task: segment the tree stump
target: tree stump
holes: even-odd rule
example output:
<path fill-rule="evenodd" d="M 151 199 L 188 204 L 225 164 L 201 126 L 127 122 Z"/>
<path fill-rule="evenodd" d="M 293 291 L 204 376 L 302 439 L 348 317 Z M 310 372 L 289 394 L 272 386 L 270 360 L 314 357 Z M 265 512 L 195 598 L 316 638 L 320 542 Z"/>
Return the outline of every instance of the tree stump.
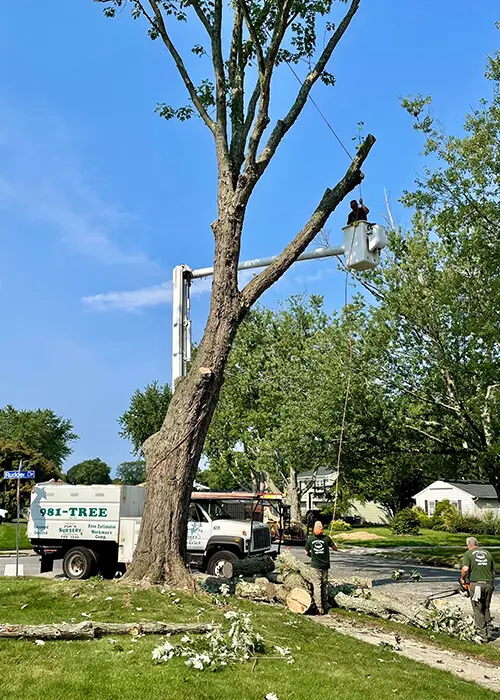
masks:
<path fill-rule="evenodd" d="M 286 603 L 289 610 L 298 614 L 305 614 L 312 606 L 313 601 L 311 595 L 303 588 L 293 588 L 287 596 Z"/>

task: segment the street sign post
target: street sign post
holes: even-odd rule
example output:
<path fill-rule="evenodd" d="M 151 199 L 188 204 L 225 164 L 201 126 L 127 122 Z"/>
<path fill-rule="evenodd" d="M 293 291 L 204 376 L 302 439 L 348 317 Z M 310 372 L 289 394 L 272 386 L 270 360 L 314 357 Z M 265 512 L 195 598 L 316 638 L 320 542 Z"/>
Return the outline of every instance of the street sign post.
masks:
<path fill-rule="evenodd" d="M 35 479 L 35 471 L 32 470 L 22 471 L 22 460 L 19 461 L 19 470 L 4 471 L 4 479 L 17 479 L 16 498 L 17 515 L 16 532 L 16 571 L 15 576 L 18 577 L 19 571 L 19 556 L 20 534 L 20 483 L 21 479 Z"/>

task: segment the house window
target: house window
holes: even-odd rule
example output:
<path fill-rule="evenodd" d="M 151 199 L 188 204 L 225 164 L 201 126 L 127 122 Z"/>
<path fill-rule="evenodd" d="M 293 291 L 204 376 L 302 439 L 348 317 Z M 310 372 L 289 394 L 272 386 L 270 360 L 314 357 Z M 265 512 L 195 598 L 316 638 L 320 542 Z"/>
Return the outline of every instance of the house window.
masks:
<path fill-rule="evenodd" d="M 427 500 L 425 500 L 424 505 L 424 509 L 426 514 L 428 515 L 429 513 L 429 505 Z"/>
<path fill-rule="evenodd" d="M 462 510 L 461 505 L 461 500 L 455 500 L 457 501 L 452 501 L 450 502 L 452 506 L 454 506 L 461 514 Z"/>
<path fill-rule="evenodd" d="M 431 516 L 434 514 L 435 508 L 439 501 L 437 500 L 433 501 L 429 501 L 429 510 L 428 515 Z"/>
<path fill-rule="evenodd" d="M 315 491 L 318 493 L 324 493 L 325 489 L 325 483 L 324 479 L 320 479 L 322 480 L 317 480 L 315 484 Z"/>

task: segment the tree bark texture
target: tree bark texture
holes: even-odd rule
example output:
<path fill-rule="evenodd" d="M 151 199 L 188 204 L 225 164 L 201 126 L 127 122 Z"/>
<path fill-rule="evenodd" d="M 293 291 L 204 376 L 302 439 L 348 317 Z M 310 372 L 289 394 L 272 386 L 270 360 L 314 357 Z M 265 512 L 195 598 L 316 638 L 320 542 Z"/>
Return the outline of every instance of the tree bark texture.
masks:
<path fill-rule="evenodd" d="M 242 581 L 236 584 L 235 592 L 237 597 L 248 599 L 255 601 L 272 602 L 276 596 L 276 585 L 265 579 L 259 579 L 254 583 Z"/>

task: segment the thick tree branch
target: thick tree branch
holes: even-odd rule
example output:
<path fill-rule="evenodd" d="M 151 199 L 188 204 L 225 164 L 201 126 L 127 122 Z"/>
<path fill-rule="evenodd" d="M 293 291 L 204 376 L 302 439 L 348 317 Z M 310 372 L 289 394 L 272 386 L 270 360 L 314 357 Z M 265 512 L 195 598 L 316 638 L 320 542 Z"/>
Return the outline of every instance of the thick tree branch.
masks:
<path fill-rule="evenodd" d="M 228 65 L 229 82 L 231 87 L 231 137 L 230 154 L 233 167 L 233 186 L 236 186 L 237 177 L 244 159 L 244 146 L 245 142 L 244 135 L 244 84 L 245 62 L 243 55 L 243 18 L 239 3 L 235 3 L 232 37 Z"/>
<path fill-rule="evenodd" d="M 220 141 L 217 146 L 222 146 L 222 153 L 225 158 L 229 157 L 227 126 L 226 87 L 226 79 L 222 47 L 222 0 L 215 0 L 214 9 L 214 24 L 212 34 L 212 59 L 214 68 L 216 93 L 216 102 L 217 118 L 215 128 L 216 133 Z"/>
<path fill-rule="evenodd" d="M 188 73 L 182 58 L 171 40 L 166 28 L 162 13 L 158 5 L 157 0 L 148 0 L 156 19 L 156 26 L 164 44 L 173 58 L 177 69 L 180 75 L 183 80 L 191 100 L 205 123 L 212 132 L 215 133 L 215 123 L 209 116 L 197 95 L 195 87 Z M 148 14 L 144 9 L 140 3 L 139 4 L 144 14 L 152 22 Z"/>
<path fill-rule="evenodd" d="M 292 0 L 284 0 L 280 17 L 277 19 L 276 24 L 265 59 L 265 70 L 263 74 L 259 71 L 260 94 L 260 101 L 258 113 L 252 133 L 250 137 L 246 160 L 247 168 L 253 169 L 256 161 L 257 151 L 263 134 L 269 123 L 269 111 L 271 82 L 278 52 L 287 29 L 291 5 Z"/>
<path fill-rule="evenodd" d="M 261 76 L 264 76 L 266 69 L 266 64 L 262 47 L 255 27 L 250 16 L 245 0 L 238 0 L 237 3 L 241 10 L 243 16 L 253 45 L 255 49 L 257 60 L 258 69 Z"/>
<path fill-rule="evenodd" d="M 326 190 L 318 206 L 308 222 L 289 245 L 282 252 L 272 264 L 248 283 L 241 293 L 242 305 L 245 310 L 249 307 L 273 284 L 284 274 L 311 242 L 323 227 L 331 214 L 344 198 L 362 179 L 361 167 L 375 142 L 375 136 L 368 135 L 360 147 L 348 170 L 340 182 L 332 189 Z"/>
<path fill-rule="evenodd" d="M 305 78 L 294 102 L 288 113 L 284 119 L 277 122 L 271 134 L 267 143 L 258 159 L 259 173 L 263 172 L 271 160 L 284 136 L 294 124 L 304 107 L 313 86 L 320 77 L 328 62 L 334 50 L 343 36 L 359 7 L 360 0 L 352 0 L 350 7 L 343 19 L 331 37 L 312 71 Z"/>
<path fill-rule="evenodd" d="M 198 0 L 190 0 L 190 4 L 193 8 L 206 30 L 210 38 L 212 37 L 212 27 Z"/>

